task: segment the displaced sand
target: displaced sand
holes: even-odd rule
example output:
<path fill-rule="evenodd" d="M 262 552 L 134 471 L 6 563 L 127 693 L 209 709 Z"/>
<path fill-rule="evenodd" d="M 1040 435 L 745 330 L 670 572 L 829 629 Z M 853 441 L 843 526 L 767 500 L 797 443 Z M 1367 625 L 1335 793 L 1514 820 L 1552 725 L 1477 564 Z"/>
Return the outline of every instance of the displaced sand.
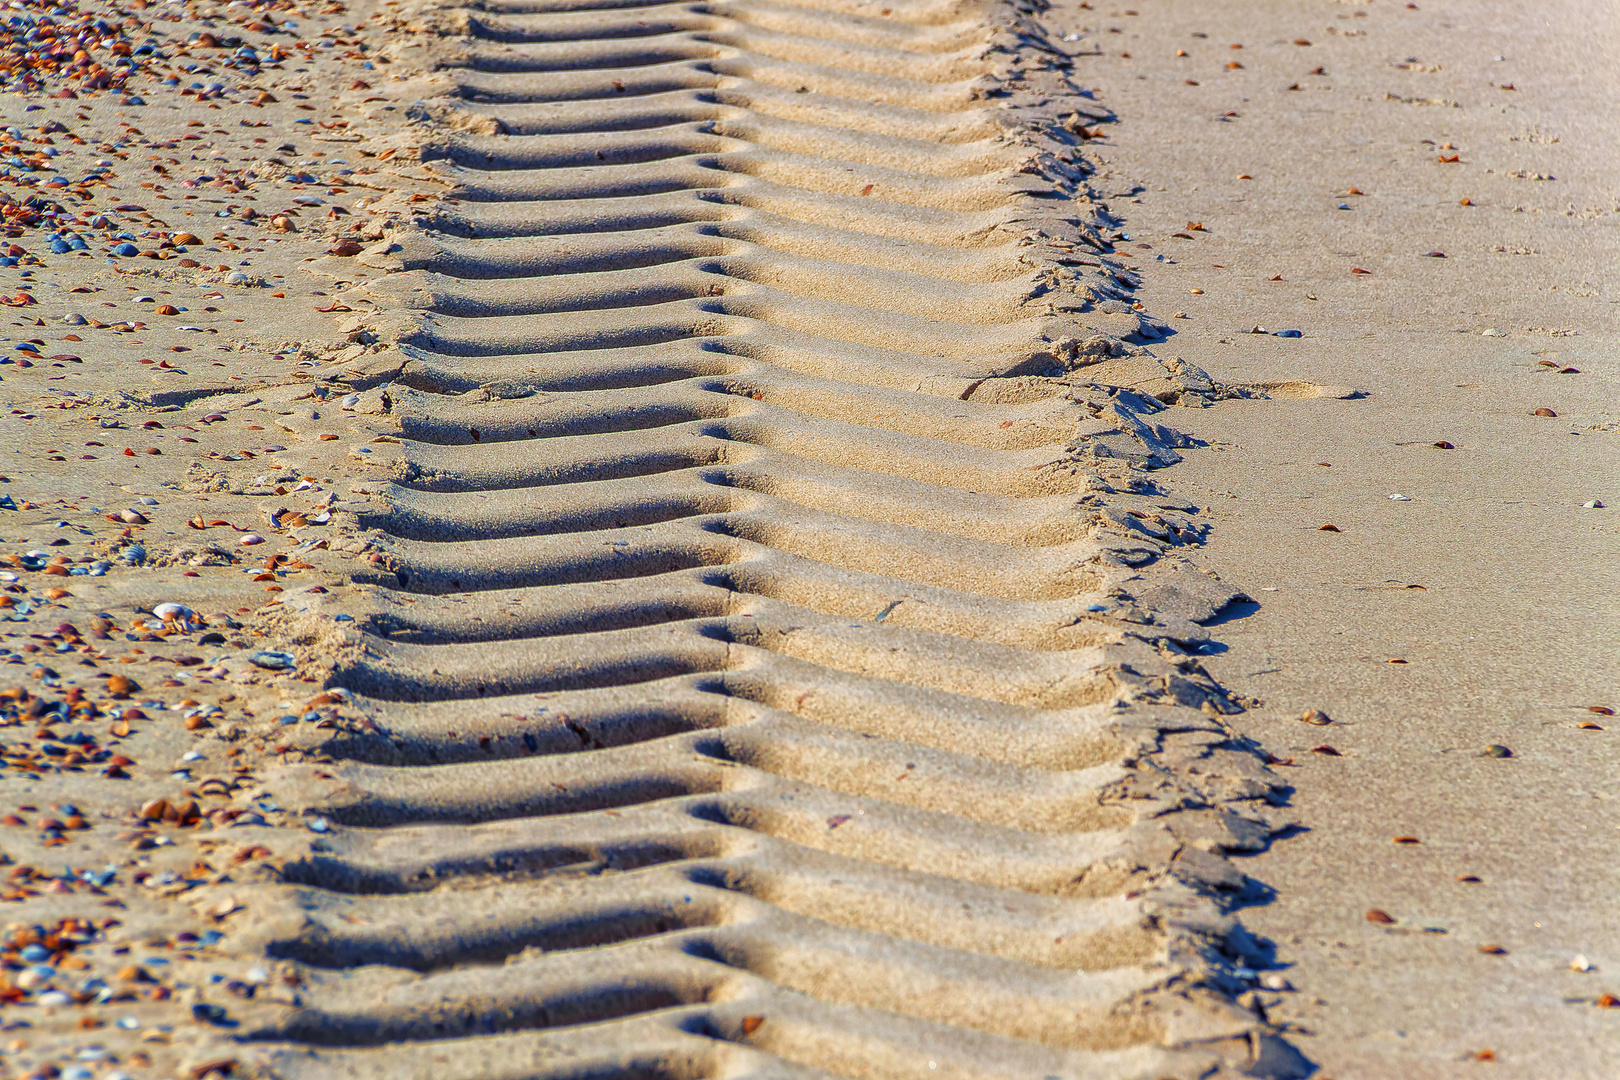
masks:
<path fill-rule="evenodd" d="M 1620 1047 L 1620 1010 L 1593 1004 L 1620 991 L 1620 931 L 1613 910 L 1620 724 L 1589 706 L 1620 709 L 1615 658 L 1620 642 L 1620 509 L 1583 509 L 1591 499 L 1620 507 L 1616 401 L 1620 339 L 1620 204 L 1614 9 L 1602 3 L 1226 4 L 1146 2 L 1136 14 L 1068 11 L 1103 51 L 1083 72 L 1122 119 L 1099 152 L 1143 275 L 1142 301 L 1179 331 L 1164 347 L 1234 382 L 1297 378 L 1364 388 L 1365 400 L 1220 403 L 1186 427 L 1211 444 L 1178 469 L 1176 479 L 1217 523 L 1201 560 L 1260 601 L 1257 613 L 1216 629 L 1227 649 L 1206 661 L 1228 686 L 1266 701 L 1242 725 L 1284 759 L 1304 831 L 1245 865 L 1277 898 L 1243 913 L 1246 926 L 1271 938 L 1297 992 L 1271 996 L 1271 1017 L 1291 1024 L 1295 1043 L 1334 1078 L 1473 1075 L 1610 1076 Z M 1256 327 L 1302 330 L 1300 340 L 1244 333 Z M 1303 709 L 1325 710 L 1332 726 L 1300 725 Z M 1511 759 L 1481 757 L 1487 744 L 1507 745 Z M 1372 908 L 1394 917 L 1393 927 L 1367 921 Z"/>

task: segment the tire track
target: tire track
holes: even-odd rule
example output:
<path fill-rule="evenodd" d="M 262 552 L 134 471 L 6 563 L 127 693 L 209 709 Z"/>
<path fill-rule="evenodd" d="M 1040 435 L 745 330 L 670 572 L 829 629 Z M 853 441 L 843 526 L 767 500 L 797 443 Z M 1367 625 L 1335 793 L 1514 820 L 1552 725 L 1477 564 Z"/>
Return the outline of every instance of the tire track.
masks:
<path fill-rule="evenodd" d="M 1162 332 L 1128 303 L 1077 153 L 1080 101 L 1030 10 L 999 4 L 534 1 L 442 13 L 453 92 L 418 111 L 455 195 L 371 256 L 393 271 L 369 292 L 388 312 L 412 311 L 392 381 L 366 395 L 378 436 L 364 462 L 383 477 L 346 505 L 385 553 L 354 598 L 290 598 L 288 619 L 352 614 L 360 630 L 337 678 L 369 718 L 328 741 L 333 765 L 288 767 L 276 796 L 336 826 L 287 860 L 263 899 L 262 947 L 302 967 L 300 1004 L 257 1013 L 250 1033 L 282 1076 L 1094 1076 L 1291 1075 L 1293 1052 L 1234 998 L 1250 946 L 1220 910 L 1246 880 L 1220 853 L 1261 847 L 1270 831 L 1255 806 L 1280 789 L 1222 717 L 1239 710 L 1192 658 L 1209 619 L 1234 596 L 1175 552 L 1202 528 L 1148 473 L 1175 460 L 1179 436 L 1148 417 L 1212 390 L 1200 372 L 1158 362 L 1141 346 Z"/>

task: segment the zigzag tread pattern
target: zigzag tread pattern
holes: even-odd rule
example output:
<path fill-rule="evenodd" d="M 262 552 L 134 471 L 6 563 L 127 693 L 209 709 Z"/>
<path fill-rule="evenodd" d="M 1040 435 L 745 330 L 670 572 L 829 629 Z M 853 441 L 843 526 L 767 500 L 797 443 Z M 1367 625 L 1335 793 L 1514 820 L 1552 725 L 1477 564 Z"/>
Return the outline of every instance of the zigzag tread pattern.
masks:
<path fill-rule="evenodd" d="M 1128 303 L 1087 189 L 1074 90 L 1033 9 L 995 0 L 511 0 L 432 15 L 446 46 L 446 94 L 417 113 L 435 137 L 424 152 L 454 193 L 372 257 L 391 272 L 368 288 L 385 311 L 407 313 L 395 378 L 365 395 L 376 434 L 361 498 L 343 504 L 386 554 L 349 594 L 288 601 L 288 626 L 321 625 L 363 722 L 332 733 L 324 766 L 288 766 L 272 783 L 281 802 L 324 816 L 332 831 L 280 854 L 280 880 L 260 886 L 255 941 L 302 977 L 297 1004 L 249 1008 L 243 1037 L 281 1077 L 1027 1078 L 1288 1075 L 1291 1050 L 1235 997 L 1243 939 L 1221 901 L 1246 881 L 1222 853 L 1262 847 L 1275 780 L 1225 717 L 1240 710 L 1196 665 L 1205 622 L 1236 596 L 1180 554 L 1203 527 L 1150 473 L 1177 460 L 1178 435 L 1148 418 L 1208 385 L 1149 354 L 1159 329 Z"/>

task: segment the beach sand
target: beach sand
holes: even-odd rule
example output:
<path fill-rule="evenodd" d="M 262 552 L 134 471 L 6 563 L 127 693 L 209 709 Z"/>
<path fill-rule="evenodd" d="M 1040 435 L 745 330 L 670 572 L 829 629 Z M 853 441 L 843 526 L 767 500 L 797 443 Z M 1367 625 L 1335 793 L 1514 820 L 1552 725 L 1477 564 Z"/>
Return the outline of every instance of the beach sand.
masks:
<path fill-rule="evenodd" d="M 5 581 L 5 806 L 4 1069 L 19 1076 L 376 1077 L 827 1075 L 854 1077 L 1328 1076 L 1599 1075 L 1613 1048 L 1610 817 L 1614 579 L 1613 475 L 1615 133 L 1601 9 L 1153 4 L 1137 8 L 742 1 L 702 6 L 82 5 L 108 26 L 61 50 L 35 10 L 13 27 L 7 298 Z"/>
<path fill-rule="evenodd" d="M 1214 628 L 1224 650 L 1205 661 L 1224 684 L 1265 702 L 1242 717 L 1243 729 L 1285 760 L 1302 831 L 1244 865 L 1277 894 L 1242 918 L 1271 941 L 1295 991 L 1268 998 L 1269 1013 L 1327 1076 L 1603 1076 L 1620 1050 L 1613 1009 L 1593 1006 L 1619 986 L 1620 940 L 1607 896 L 1614 874 L 1616 745 L 1617 576 L 1615 519 L 1616 491 L 1620 225 L 1611 165 L 1620 155 L 1620 127 L 1604 103 L 1616 90 L 1614 10 L 1603 4 L 1375 4 L 1142 4 L 1136 17 L 1068 11 L 1105 53 L 1087 75 L 1122 120 L 1100 152 L 1123 226 L 1139 246 L 1143 302 L 1179 331 L 1164 347 L 1233 382 L 1299 379 L 1363 389 L 1361 400 L 1222 401 L 1185 429 L 1209 443 L 1176 470 L 1176 481 L 1215 523 L 1198 561 L 1259 601 L 1255 613 Z M 1250 333 L 1255 327 L 1301 330 L 1298 340 Z M 1300 724 L 1303 710 L 1325 711 L 1330 727 Z M 1191 220 L 1205 224 L 1192 241 L 1174 237 Z M 1511 749 L 1511 759 L 1481 756 L 1492 743 Z"/>

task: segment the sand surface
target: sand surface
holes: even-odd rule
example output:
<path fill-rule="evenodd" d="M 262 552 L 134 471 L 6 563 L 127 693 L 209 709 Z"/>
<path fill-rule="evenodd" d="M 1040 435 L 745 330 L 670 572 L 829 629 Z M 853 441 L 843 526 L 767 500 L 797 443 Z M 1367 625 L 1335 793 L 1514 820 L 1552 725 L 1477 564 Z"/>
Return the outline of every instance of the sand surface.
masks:
<path fill-rule="evenodd" d="M 1234 382 L 1295 378 L 1362 388 L 1365 399 L 1219 403 L 1185 428 L 1210 444 L 1177 469 L 1176 482 L 1216 523 L 1199 561 L 1260 601 L 1256 613 L 1216 628 L 1223 650 L 1205 661 L 1227 686 L 1265 701 L 1241 725 L 1282 758 L 1304 831 L 1245 864 L 1277 897 L 1242 914 L 1247 926 L 1272 940 L 1297 992 L 1273 997 L 1270 1016 L 1294 1026 L 1295 1043 L 1333 1078 L 1448 1075 L 1609 1076 L 1620 1047 L 1614 1012 L 1592 1003 L 1620 986 L 1620 926 L 1610 902 L 1616 835 L 1616 723 L 1588 707 L 1617 708 L 1617 511 L 1582 507 L 1592 499 L 1616 506 L 1620 226 L 1612 163 L 1620 157 L 1610 5 L 1422 4 L 1142 4 L 1137 17 L 1070 12 L 1104 53 L 1086 73 L 1121 119 L 1100 154 L 1144 279 L 1140 299 L 1179 331 L 1164 347 Z M 1302 330 L 1298 340 L 1246 333 L 1255 327 Z M 1329 713 L 1328 728 L 1298 723 L 1304 709 Z M 1480 757 L 1488 743 L 1511 748 L 1509 760 Z M 1392 927 L 1367 922 L 1370 908 L 1395 917 Z"/>
<path fill-rule="evenodd" d="M 3 1070 L 22 1077 L 661 1076 L 1029 1077 L 1599 1075 L 1612 1047 L 1609 775 L 1613 578 L 1612 468 L 1614 136 L 1602 11 L 1338 5 L 1031 10 L 1005 3 L 608 5 L 132 4 L 22 16 L 9 40 L 7 217 L 4 520 L 4 816 Z"/>

